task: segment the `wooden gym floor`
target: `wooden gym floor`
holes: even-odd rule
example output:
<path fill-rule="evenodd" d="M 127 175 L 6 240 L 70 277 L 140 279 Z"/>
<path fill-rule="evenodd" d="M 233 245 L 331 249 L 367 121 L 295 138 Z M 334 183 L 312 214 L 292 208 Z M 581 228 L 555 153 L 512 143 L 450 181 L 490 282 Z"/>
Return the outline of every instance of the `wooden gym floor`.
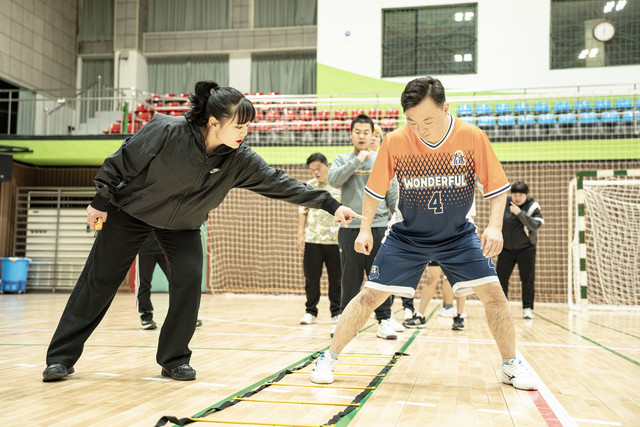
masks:
<path fill-rule="evenodd" d="M 361 404 L 336 424 L 362 427 L 377 426 L 640 426 L 640 312 L 571 313 L 565 305 L 537 304 L 532 321 L 522 319 L 520 303 L 512 303 L 521 357 L 541 379 L 542 388 L 537 392 L 520 391 L 499 382 L 500 364 L 497 348 L 488 330 L 481 303 L 468 301 L 465 331 L 451 331 L 451 319 L 438 317 L 435 311 L 441 301 L 431 301 L 426 314 L 432 314 L 423 331 L 407 330 L 395 342 L 376 339 L 373 318 L 340 357 L 335 385 L 348 388 L 307 387 L 309 365 L 250 397 L 268 402 L 242 401 L 222 411 L 208 415 L 203 419 L 264 423 L 247 425 L 324 425 L 362 393 Z M 303 296 L 231 295 L 204 295 L 199 317 L 205 322 L 192 339 L 192 365 L 197 371 L 197 381 L 179 382 L 162 378 L 154 357 L 159 331 L 141 331 L 133 294 L 119 293 L 102 323 L 90 338 L 72 376 L 62 382 L 42 383 L 46 349 L 69 294 L 0 294 L 0 425 L 14 426 L 153 426 L 165 414 L 184 419 L 259 387 L 286 368 L 293 369 L 304 364 L 312 354 L 329 346 L 329 312 L 326 297 L 321 298 L 319 323 L 307 327 L 297 324 L 305 309 Z M 168 302 L 168 294 L 152 294 L 156 321 L 161 325 Z M 396 320 L 402 321 L 399 298 L 394 306 Z M 399 350 L 406 354 L 394 359 L 393 354 Z M 199 422 L 191 425 L 230 425 Z M 386 369 L 386 376 L 374 377 Z"/>

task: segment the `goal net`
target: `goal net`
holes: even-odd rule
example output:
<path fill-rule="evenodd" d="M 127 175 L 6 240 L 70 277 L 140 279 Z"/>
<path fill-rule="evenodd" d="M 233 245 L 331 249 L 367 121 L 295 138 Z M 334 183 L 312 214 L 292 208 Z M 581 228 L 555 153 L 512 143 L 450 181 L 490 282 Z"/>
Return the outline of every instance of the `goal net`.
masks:
<path fill-rule="evenodd" d="M 569 304 L 574 309 L 584 309 L 588 307 L 617 308 L 640 308 L 640 170 L 579 171 L 570 186 L 570 199 L 574 202 L 570 214 L 570 250 L 568 290 Z"/>

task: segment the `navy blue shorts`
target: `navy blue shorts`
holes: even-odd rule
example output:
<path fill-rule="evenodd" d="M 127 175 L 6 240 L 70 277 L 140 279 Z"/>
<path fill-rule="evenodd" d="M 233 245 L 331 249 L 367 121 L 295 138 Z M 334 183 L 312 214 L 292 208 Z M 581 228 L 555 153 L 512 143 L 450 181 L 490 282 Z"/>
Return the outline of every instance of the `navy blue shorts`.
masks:
<path fill-rule="evenodd" d="M 474 232 L 470 232 L 445 244 L 439 244 L 431 246 L 417 246 L 410 243 L 396 232 L 391 231 L 382 244 L 375 258 L 367 281 L 364 286 L 370 288 L 387 292 L 404 297 L 413 297 L 426 265 L 431 261 L 436 261 L 441 267 L 453 288 L 455 296 L 464 296 L 473 294 L 473 287 L 498 281 L 496 270 L 492 259 L 484 257 L 479 236 Z"/>

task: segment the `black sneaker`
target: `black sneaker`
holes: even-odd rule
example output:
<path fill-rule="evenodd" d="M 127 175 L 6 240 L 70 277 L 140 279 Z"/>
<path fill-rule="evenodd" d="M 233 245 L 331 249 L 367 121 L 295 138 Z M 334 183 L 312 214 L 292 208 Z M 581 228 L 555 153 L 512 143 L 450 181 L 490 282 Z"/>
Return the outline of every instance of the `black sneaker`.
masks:
<path fill-rule="evenodd" d="M 452 330 L 464 330 L 464 320 L 459 314 L 455 316 L 453 320 Z"/>
<path fill-rule="evenodd" d="M 426 320 L 424 316 L 416 314 L 414 314 L 412 318 L 409 320 L 403 322 L 403 326 L 413 329 L 414 328 L 421 329 L 425 327 L 426 325 Z"/>
<path fill-rule="evenodd" d="M 50 382 L 60 380 L 66 377 L 74 372 L 74 367 L 68 368 L 61 363 L 54 363 L 47 366 L 47 368 L 43 372 L 43 382 Z"/>
<path fill-rule="evenodd" d="M 141 326 L 140 328 L 144 330 L 153 330 L 157 328 L 157 324 L 152 319 L 148 318 L 150 319 L 141 319 Z"/>
<path fill-rule="evenodd" d="M 174 368 L 170 370 L 163 367 L 161 373 L 162 376 L 169 377 L 175 380 L 182 381 L 188 381 L 196 379 L 196 372 L 190 365 L 185 363 Z"/>

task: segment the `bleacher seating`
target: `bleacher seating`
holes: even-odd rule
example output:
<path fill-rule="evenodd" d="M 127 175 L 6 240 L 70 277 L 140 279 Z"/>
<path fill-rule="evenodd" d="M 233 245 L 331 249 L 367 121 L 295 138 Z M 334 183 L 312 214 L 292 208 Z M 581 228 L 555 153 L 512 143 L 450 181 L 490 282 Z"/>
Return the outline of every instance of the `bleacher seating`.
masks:
<path fill-rule="evenodd" d="M 491 115 L 492 113 L 492 107 L 490 104 L 484 103 L 482 104 L 477 104 L 475 112 L 477 116 L 484 116 Z"/>
<path fill-rule="evenodd" d="M 597 114 L 594 112 L 580 112 L 578 120 L 581 126 L 586 127 L 592 127 L 598 124 L 599 120 Z"/>
<path fill-rule="evenodd" d="M 511 114 L 512 110 L 510 104 L 506 103 L 497 103 L 495 106 L 495 113 L 499 115 Z"/>
<path fill-rule="evenodd" d="M 513 104 L 513 110 L 514 114 L 524 114 L 530 112 L 530 108 L 528 103 L 526 102 L 518 102 Z"/>
<path fill-rule="evenodd" d="M 384 118 L 391 119 L 396 119 L 396 121 L 399 117 L 399 109 L 397 108 L 389 108 L 387 109 L 386 109 Z"/>
<path fill-rule="evenodd" d="M 608 99 L 596 99 L 593 104 L 593 108 L 595 112 L 601 112 L 611 110 L 613 109 L 613 107 L 610 100 Z"/>
<path fill-rule="evenodd" d="M 614 103 L 614 108 L 619 111 L 629 110 L 633 109 L 633 102 L 631 99 L 625 98 L 621 98 L 623 99 L 616 99 Z"/>
<path fill-rule="evenodd" d="M 532 112 L 535 114 L 544 114 L 549 113 L 550 109 L 548 102 L 535 102 L 532 108 Z"/>
<path fill-rule="evenodd" d="M 568 113 L 569 112 L 573 110 L 569 101 L 555 101 L 553 105 L 553 112 L 556 114 Z"/>
<path fill-rule="evenodd" d="M 468 104 L 459 104 L 457 108 L 457 113 L 456 113 L 458 117 L 466 116 L 470 116 L 473 115 L 473 109 L 472 105 Z"/>
<path fill-rule="evenodd" d="M 586 112 L 591 111 L 591 104 L 589 100 L 580 100 L 575 103 L 575 107 L 577 112 Z"/>
<path fill-rule="evenodd" d="M 565 128 L 574 126 L 577 122 L 576 115 L 573 113 L 563 113 L 558 115 L 557 114 L 557 118 L 558 126 Z"/>

